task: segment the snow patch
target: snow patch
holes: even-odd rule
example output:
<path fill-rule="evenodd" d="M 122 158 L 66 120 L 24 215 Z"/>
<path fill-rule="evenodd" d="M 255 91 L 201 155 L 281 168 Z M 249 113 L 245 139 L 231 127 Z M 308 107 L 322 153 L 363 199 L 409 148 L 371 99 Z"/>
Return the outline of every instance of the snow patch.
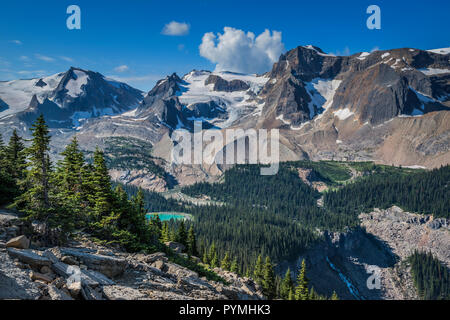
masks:
<path fill-rule="evenodd" d="M 86 85 L 88 81 L 89 77 L 85 72 L 78 70 L 74 70 L 75 79 L 70 79 L 65 88 L 69 91 L 68 92 L 67 94 L 73 97 L 77 97 L 83 93 L 82 86 Z"/>
<path fill-rule="evenodd" d="M 260 111 L 262 107 L 261 104 L 253 100 L 253 96 L 259 93 L 262 88 L 270 79 L 264 76 L 250 75 L 223 71 L 219 72 L 200 71 L 194 70 L 183 77 L 184 83 L 180 84 L 181 90 L 177 93 L 180 103 L 187 107 L 196 103 L 202 103 L 214 102 L 228 113 L 228 120 L 218 119 L 212 122 L 218 127 L 225 128 L 229 126 L 240 117 L 244 110 L 248 108 L 253 108 L 252 112 Z M 248 91 L 221 92 L 213 90 L 213 84 L 205 85 L 205 81 L 211 75 L 216 75 L 228 81 L 235 80 L 240 80 L 246 82 L 250 87 Z"/>
<path fill-rule="evenodd" d="M 428 50 L 426 51 L 438 54 L 442 54 L 445 55 L 450 54 L 450 47 L 448 48 L 444 48 Z"/>
<path fill-rule="evenodd" d="M 419 71 L 428 76 L 439 74 L 441 74 L 450 73 L 450 69 L 446 69 L 432 68 L 425 68 L 421 69 L 418 69 Z"/>
<path fill-rule="evenodd" d="M 310 96 L 311 100 L 308 105 L 310 113 L 310 119 L 311 119 L 318 114 L 322 113 L 325 110 L 332 104 L 332 100 L 338 87 L 341 85 L 342 80 L 336 80 L 316 78 L 309 82 L 305 83 L 306 90 Z M 314 104 L 318 112 L 316 113 L 314 109 Z"/>
<path fill-rule="evenodd" d="M 370 54 L 369 52 L 362 52 L 357 59 L 361 60 L 365 60 L 367 56 L 371 55 Z"/>
<path fill-rule="evenodd" d="M 351 109 L 345 108 L 345 109 L 341 109 L 334 112 L 333 112 L 335 116 L 337 116 L 340 120 L 344 120 L 348 118 L 353 115 L 355 114 L 349 110 Z"/>

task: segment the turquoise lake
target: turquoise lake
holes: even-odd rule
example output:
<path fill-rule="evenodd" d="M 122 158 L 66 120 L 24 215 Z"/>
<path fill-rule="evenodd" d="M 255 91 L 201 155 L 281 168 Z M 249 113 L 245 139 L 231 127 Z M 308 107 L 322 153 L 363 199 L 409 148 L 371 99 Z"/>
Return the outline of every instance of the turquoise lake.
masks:
<path fill-rule="evenodd" d="M 188 218 L 188 217 L 182 214 L 172 213 L 150 213 L 152 214 L 147 214 L 146 217 L 150 220 L 153 216 L 158 215 L 161 221 L 168 221 L 172 219 L 177 220 L 184 219 Z"/>

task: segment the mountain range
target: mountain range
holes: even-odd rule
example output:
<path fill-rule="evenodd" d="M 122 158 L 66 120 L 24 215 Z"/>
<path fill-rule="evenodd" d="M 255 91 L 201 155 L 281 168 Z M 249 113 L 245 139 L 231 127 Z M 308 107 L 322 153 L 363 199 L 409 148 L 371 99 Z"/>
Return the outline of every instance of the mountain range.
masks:
<path fill-rule="evenodd" d="M 75 134 L 88 153 L 98 146 L 106 149 L 114 138 L 137 146 L 143 142 L 151 151 L 151 161 L 164 169 L 172 178 L 151 176 L 155 183 L 144 180 L 153 173 L 137 167 L 121 166 L 116 175 L 117 179 L 154 189 L 166 189 L 171 183 L 188 184 L 202 180 L 215 180 L 225 169 L 219 165 L 185 165 L 175 166 L 171 164 L 172 132 L 181 128 L 192 131 L 195 121 L 201 121 L 204 128 L 223 130 L 227 128 L 280 129 L 280 160 L 332 160 L 372 161 L 388 164 L 431 168 L 450 163 L 450 49 L 423 50 L 408 48 L 359 53 L 349 56 L 337 56 L 323 52 L 320 48 L 309 45 L 295 48 L 282 55 L 269 72 L 261 75 L 248 75 L 230 72 L 217 72 L 194 70 L 180 78 L 175 73 L 157 82 L 154 88 L 146 93 L 92 71 L 72 67 L 66 72 L 43 78 L 0 82 L 0 133 L 7 138 L 15 128 L 22 136 L 29 136 L 29 128 L 38 115 L 43 113 L 52 133 L 52 145 L 56 156 Z"/>

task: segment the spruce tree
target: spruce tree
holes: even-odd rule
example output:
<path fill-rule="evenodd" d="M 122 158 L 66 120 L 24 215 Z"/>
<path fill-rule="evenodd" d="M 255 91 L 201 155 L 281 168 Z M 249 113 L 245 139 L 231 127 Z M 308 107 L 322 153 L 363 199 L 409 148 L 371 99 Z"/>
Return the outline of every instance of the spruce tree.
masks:
<path fill-rule="evenodd" d="M 16 181 L 11 175 L 11 162 L 8 160 L 7 155 L 6 147 L 4 146 L 2 137 L 0 134 L 0 205 L 10 203 L 12 199 L 18 195 L 18 190 Z"/>
<path fill-rule="evenodd" d="M 27 167 L 26 160 L 25 145 L 24 147 L 23 139 L 17 134 L 17 130 L 15 128 L 10 138 L 9 143 L 7 147 L 5 147 L 6 158 L 10 172 L 12 178 L 17 182 L 24 178 L 24 171 Z"/>
<path fill-rule="evenodd" d="M 16 203 L 23 204 L 24 206 L 24 211 L 28 214 L 30 218 L 47 221 L 51 204 L 50 201 L 50 180 L 51 168 L 49 154 L 49 148 L 50 138 L 49 131 L 42 114 L 37 119 L 31 128 L 32 134 L 32 145 L 26 149 L 29 156 L 30 166 L 26 179 L 27 190 L 20 197 Z"/>
<path fill-rule="evenodd" d="M 198 256 L 197 248 L 196 237 L 194 229 L 192 225 L 191 225 L 188 232 L 187 242 L 187 246 L 188 252 L 191 256 Z"/>
<path fill-rule="evenodd" d="M 297 285 L 295 289 L 295 299 L 298 300 L 308 300 L 309 298 L 308 284 L 308 280 L 306 276 L 306 263 L 304 259 L 303 258 L 301 268 L 298 275 L 297 281 Z"/>
<path fill-rule="evenodd" d="M 283 279 L 281 283 L 280 290 L 280 294 L 281 298 L 286 300 L 289 299 L 289 293 L 293 290 L 294 286 L 293 280 L 292 280 L 291 276 L 291 272 L 289 268 L 288 268 Z"/>
<path fill-rule="evenodd" d="M 259 255 L 256 262 L 254 269 L 253 275 L 254 279 L 258 284 L 262 285 L 262 283 L 264 275 L 264 267 L 261 254 Z"/>
<path fill-rule="evenodd" d="M 113 197 L 112 196 L 111 184 L 110 179 L 103 152 L 97 147 L 94 153 L 94 164 L 93 162 L 94 169 L 90 183 L 94 192 L 94 194 L 91 200 L 93 203 L 94 210 L 94 214 L 98 220 L 101 217 L 111 213 Z"/>
<path fill-rule="evenodd" d="M 231 265 L 230 271 L 234 273 L 238 273 L 238 263 L 236 258 L 235 257 Z"/>
<path fill-rule="evenodd" d="M 219 264 L 217 252 L 215 252 L 212 259 L 210 263 L 211 268 L 215 268 L 218 267 L 218 262 Z"/>
<path fill-rule="evenodd" d="M 331 297 L 331 300 L 339 300 L 338 296 L 334 290 L 333 293 Z"/>
<path fill-rule="evenodd" d="M 184 220 L 181 220 L 177 232 L 176 239 L 175 241 L 187 246 L 187 235 Z"/>
<path fill-rule="evenodd" d="M 221 269 L 226 270 L 230 270 L 231 266 L 231 261 L 229 255 L 229 254 L 230 253 L 226 252 L 224 257 L 221 262 Z"/>
<path fill-rule="evenodd" d="M 263 292 L 268 299 L 273 299 L 277 296 L 276 295 L 275 274 L 269 257 L 267 256 L 265 261 L 262 286 L 263 286 Z"/>

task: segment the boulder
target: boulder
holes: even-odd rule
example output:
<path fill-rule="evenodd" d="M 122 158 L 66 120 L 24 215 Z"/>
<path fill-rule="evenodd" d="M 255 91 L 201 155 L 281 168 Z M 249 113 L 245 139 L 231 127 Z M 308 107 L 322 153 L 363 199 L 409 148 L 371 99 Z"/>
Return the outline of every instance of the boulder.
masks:
<path fill-rule="evenodd" d="M 55 285 L 51 284 L 48 287 L 48 293 L 52 300 L 73 300 L 73 298 L 62 290 L 57 288 Z"/>
<path fill-rule="evenodd" d="M 85 300 L 104 300 L 103 297 L 101 288 L 97 288 L 95 289 L 88 285 L 82 284 L 81 292 L 82 296 Z"/>
<path fill-rule="evenodd" d="M 7 248 L 7 251 L 10 256 L 17 259 L 22 262 L 30 265 L 37 268 L 40 268 L 44 266 L 51 266 L 51 262 L 48 258 L 41 256 L 37 254 L 32 250 L 28 249 L 21 249 L 23 250 L 12 248 Z"/>
<path fill-rule="evenodd" d="M 114 277 L 122 274 L 127 266 L 128 265 L 125 259 L 116 257 L 101 255 L 94 254 L 83 251 L 78 249 L 68 248 L 61 248 L 61 254 L 73 256 L 77 258 L 83 262 L 88 268 L 93 270 L 98 271 L 109 277 Z"/>
<path fill-rule="evenodd" d="M 22 235 L 11 239 L 6 243 L 6 247 L 9 247 L 21 249 L 28 249 L 30 245 L 30 241 L 26 236 Z"/>
<path fill-rule="evenodd" d="M 64 256 L 61 258 L 61 262 L 62 262 L 69 265 L 78 265 L 78 263 L 73 257 L 69 256 Z"/>
<path fill-rule="evenodd" d="M 52 272 L 50 268 L 51 267 L 45 266 L 43 266 L 40 270 L 41 273 L 44 274 L 51 274 Z"/>
<path fill-rule="evenodd" d="M 73 298 L 77 298 L 79 295 L 82 289 L 82 286 L 81 281 L 75 281 L 77 282 L 73 282 L 67 285 L 68 289 L 70 293 Z"/>
<path fill-rule="evenodd" d="M 181 253 L 185 250 L 185 246 L 182 244 L 177 242 L 169 241 L 170 242 L 165 242 L 164 244 L 171 249 L 177 253 Z"/>
<path fill-rule="evenodd" d="M 32 271 L 30 275 L 30 278 L 33 280 L 37 280 L 42 281 L 46 283 L 50 283 L 54 280 L 53 279 L 51 276 L 44 274 Z"/>
<path fill-rule="evenodd" d="M 103 293 L 108 300 L 145 300 L 149 299 L 149 297 L 143 293 L 136 289 L 128 287 L 117 285 L 112 285 L 114 286 L 110 286 L 103 288 Z"/>

